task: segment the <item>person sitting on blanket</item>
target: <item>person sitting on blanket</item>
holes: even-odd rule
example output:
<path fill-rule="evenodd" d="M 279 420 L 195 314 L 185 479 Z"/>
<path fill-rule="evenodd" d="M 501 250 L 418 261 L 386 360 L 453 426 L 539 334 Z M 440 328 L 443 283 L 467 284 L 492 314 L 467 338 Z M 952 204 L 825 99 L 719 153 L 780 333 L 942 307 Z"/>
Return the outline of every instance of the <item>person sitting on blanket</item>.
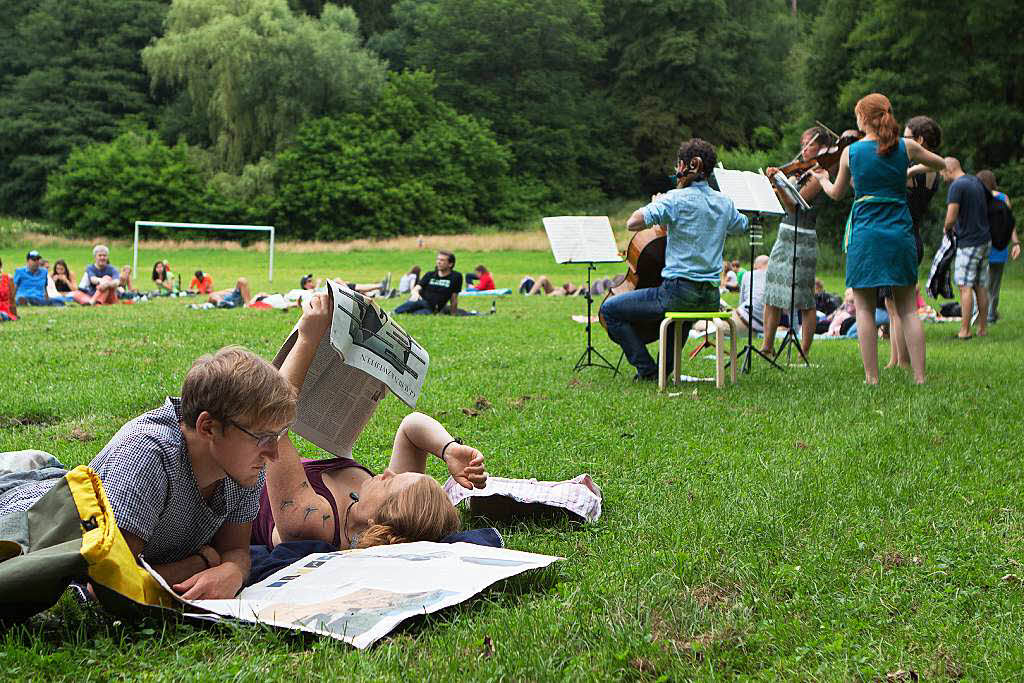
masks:
<path fill-rule="evenodd" d="M 412 413 L 403 419 L 394 439 L 389 467 L 376 476 L 367 468 L 349 457 L 302 461 L 289 437 L 282 438 L 278 446 L 279 458 L 268 463 L 265 487 L 261 495 L 259 513 L 252 527 L 251 543 L 271 547 L 285 541 L 320 540 L 337 547 L 363 547 L 424 540 L 437 541 L 460 529 L 460 518 L 440 484 L 425 473 L 428 454 L 434 453 L 445 462 L 452 477 L 465 488 L 484 488 L 487 477 L 481 452 L 453 438 L 437 421 L 421 413 Z M 298 338 L 279 371 L 298 391 L 331 320 L 332 311 L 328 297 L 320 293 L 303 304 L 303 313 L 297 326 Z"/>
<path fill-rule="evenodd" d="M 189 286 L 189 291 L 198 294 L 212 294 L 213 281 L 210 275 L 201 270 L 196 270 Z"/>
<path fill-rule="evenodd" d="M 478 265 L 473 271 L 465 276 L 466 283 L 468 289 L 479 291 L 488 291 L 496 289 L 493 277 L 484 265 Z"/>
<path fill-rule="evenodd" d="M 180 398 L 167 398 L 163 405 L 126 423 L 89 464 L 98 474 L 118 526 L 134 557 L 141 555 L 177 591 L 187 599 L 226 599 L 235 596 L 247 578 L 250 566 L 250 526 L 258 511 L 265 463 L 278 458 L 278 442 L 296 416 L 297 391 L 270 363 L 239 347 L 227 347 L 196 360 L 184 379 Z M 0 495 L 0 515 L 26 511 L 60 479 L 21 485 Z"/>

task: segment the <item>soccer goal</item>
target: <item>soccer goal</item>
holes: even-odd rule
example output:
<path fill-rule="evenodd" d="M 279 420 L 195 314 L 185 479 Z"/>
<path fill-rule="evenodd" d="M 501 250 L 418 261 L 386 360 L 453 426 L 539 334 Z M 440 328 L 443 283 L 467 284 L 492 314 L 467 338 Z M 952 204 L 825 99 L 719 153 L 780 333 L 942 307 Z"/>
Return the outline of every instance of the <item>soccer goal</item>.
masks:
<path fill-rule="evenodd" d="M 133 277 L 138 277 L 137 265 L 140 228 L 145 227 L 159 227 L 197 229 L 260 231 L 269 233 L 269 250 L 268 281 L 273 282 L 273 277 L 275 234 L 275 226 L 235 225 L 182 223 L 145 221 L 135 221 L 132 271 Z"/>

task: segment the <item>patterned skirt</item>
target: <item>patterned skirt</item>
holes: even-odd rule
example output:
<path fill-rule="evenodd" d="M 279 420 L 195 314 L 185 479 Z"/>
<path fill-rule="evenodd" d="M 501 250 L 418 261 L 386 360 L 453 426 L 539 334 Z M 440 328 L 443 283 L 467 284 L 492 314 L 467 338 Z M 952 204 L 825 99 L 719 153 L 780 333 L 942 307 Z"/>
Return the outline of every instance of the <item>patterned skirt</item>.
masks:
<path fill-rule="evenodd" d="M 797 238 L 796 251 L 795 291 L 793 307 L 798 310 L 815 308 L 814 285 L 817 256 L 817 246 L 816 231 L 807 229 L 794 230 L 793 226 L 782 222 L 770 256 L 770 261 L 766 273 L 765 304 L 786 310 L 790 309 L 791 285 L 793 278 L 793 246 L 794 234 Z"/>

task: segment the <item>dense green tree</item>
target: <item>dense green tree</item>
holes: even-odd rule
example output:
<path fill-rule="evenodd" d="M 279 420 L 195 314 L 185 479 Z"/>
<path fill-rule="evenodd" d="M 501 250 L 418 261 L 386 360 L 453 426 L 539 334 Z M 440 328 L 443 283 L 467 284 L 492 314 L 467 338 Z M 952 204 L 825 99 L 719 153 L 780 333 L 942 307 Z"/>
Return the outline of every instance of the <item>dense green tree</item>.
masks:
<path fill-rule="evenodd" d="M 785 4 L 750 0 L 623 0 L 605 4 L 605 23 L 608 27 L 609 59 L 614 75 L 612 86 L 620 102 L 631 114 L 631 141 L 644 173 L 662 183 L 665 172 L 671 167 L 679 140 L 694 135 L 719 145 L 749 145 L 757 128 L 776 128 L 788 117 L 794 92 L 785 62 L 795 36 L 795 25 Z"/>
<path fill-rule="evenodd" d="M 501 210 L 502 180 L 508 170 L 509 155 L 486 126 L 473 117 L 460 114 L 436 98 L 433 78 L 425 72 L 393 74 L 371 113 L 310 120 L 299 128 L 290 147 L 277 156 L 280 223 L 288 226 L 289 233 L 306 238 L 329 239 L 465 230 L 473 224 L 491 223 Z"/>
<path fill-rule="evenodd" d="M 393 64 L 431 69 L 437 76 L 438 95 L 459 111 L 487 118 L 515 156 L 514 174 L 543 180 L 553 199 L 573 197 L 590 188 L 621 192 L 631 180 L 634 171 L 620 124 L 622 117 L 607 99 L 601 81 L 605 46 L 600 0 L 402 0 L 392 10 L 398 28 L 378 43 Z"/>
<path fill-rule="evenodd" d="M 984 0 L 968 4 L 945 0 L 923 4 L 904 0 L 876 0 L 866 3 L 849 3 L 842 0 L 828 0 L 807 40 L 807 50 L 801 75 L 806 96 L 803 106 L 808 112 L 853 125 L 853 107 L 858 99 L 869 92 L 882 92 L 891 99 L 897 119 L 903 120 L 919 113 L 934 117 L 944 129 L 944 152 L 953 153 L 977 165 L 998 165 L 1020 158 L 1024 137 L 1024 50 L 1019 4 L 1013 0 Z"/>
<path fill-rule="evenodd" d="M 4 4 L 5 21 L 0 32 L 0 212 L 38 216 L 47 174 L 58 167 L 74 147 L 96 141 L 111 140 L 116 134 L 119 120 L 128 115 L 152 116 L 153 105 L 147 94 L 146 76 L 139 59 L 139 51 L 158 30 L 166 9 L 165 3 L 154 0 L 82 0 L 75 2 L 44 0 L 32 3 L 16 2 Z"/>
<path fill-rule="evenodd" d="M 359 110 L 372 101 L 385 77 L 385 65 L 361 44 L 357 18 L 351 9 L 327 5 L 319 18 L 293 14 L 285 0 L 174 0 L 168 13 L 165 35 L 143 51 L 143 60 L 155 84 L 181 85 L 186 93 L 197 121 L 205 121 L 209 128 L 208 136 L 224 169 L 234 172 L 279 148 L 304 119 Z"/>
<path fill-rule="evenodd" d="M 109 143 L 94 143 L 75 150 L 58 170 L 51 175 L 45 198 L 47 215 L 57 223 L 78 234 L 131 235 L 134 220 L 206 222 L 231 222 L 232 212 L 225 212 L 225 203 L 207 185 L 203 172 L 183 142 L 171 147 L 167 146 L 154 131 L 137 128 L 123 132 Z"/>

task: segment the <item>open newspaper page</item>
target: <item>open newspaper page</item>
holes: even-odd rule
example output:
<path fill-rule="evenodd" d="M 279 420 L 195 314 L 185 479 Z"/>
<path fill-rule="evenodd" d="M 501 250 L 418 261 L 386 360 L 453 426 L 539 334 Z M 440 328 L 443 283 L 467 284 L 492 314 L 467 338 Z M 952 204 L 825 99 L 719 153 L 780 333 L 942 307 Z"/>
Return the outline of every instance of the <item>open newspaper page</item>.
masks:
<path fill-rule="evenodd" d="M 185 601 L 181 602 L 225 617 L 330 636 L 362 649 L 368 647 L 409 617 L 430 613 L 466 600 L 497 581 L 534 569 L 545 567 L 562 558 L 464 543 L 446 544 L 425 541 L 309 555 L 242 591 L 235 599 Z"/>
<path fill-rule="evenodd" d="M 388 390 L 413 408 L 422 389 L 430 358 L 426 351 L 370 299 L 330 282 L 328 290 L 333 302 L 333 316 L 329 331 L 322 339 L 302 386 L 293 431 L 334 455 L 351 456 L 353 445 Z M 298 333 L 294 329 L 272 362 L 279 368 L 296 342 Z"/>

